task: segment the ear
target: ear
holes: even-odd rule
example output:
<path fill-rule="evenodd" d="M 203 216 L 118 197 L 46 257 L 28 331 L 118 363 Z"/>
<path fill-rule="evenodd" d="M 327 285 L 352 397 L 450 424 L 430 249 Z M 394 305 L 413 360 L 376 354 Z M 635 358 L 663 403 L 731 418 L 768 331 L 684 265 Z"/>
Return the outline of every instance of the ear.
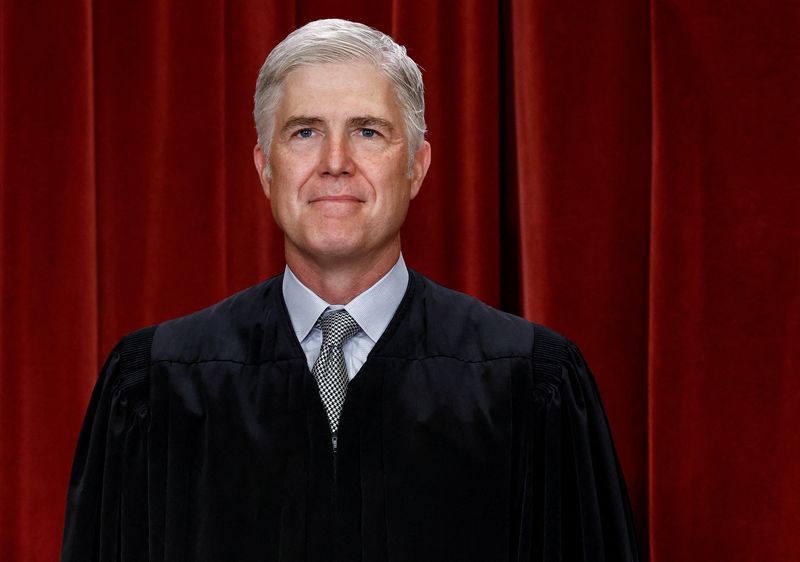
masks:
<path fill-rule="evenodd" d="M 271 177 L 269 172 L 269 168 L 267 155 L 263 151 L 259 143 L 257 143 L 254 148 L 253 153 L 255 166 L 257 170 L 264 194 L 268 199 L 270 198 L 271 182 Z"/>
<path fill-rule="evenodd" d="M 431 160 L 431 144 L 427 141 L 423 141 L 415 156 L 411 171 L 411 184 L 410 199 L 414 199 L 418 193 L 429 168 Z"/>

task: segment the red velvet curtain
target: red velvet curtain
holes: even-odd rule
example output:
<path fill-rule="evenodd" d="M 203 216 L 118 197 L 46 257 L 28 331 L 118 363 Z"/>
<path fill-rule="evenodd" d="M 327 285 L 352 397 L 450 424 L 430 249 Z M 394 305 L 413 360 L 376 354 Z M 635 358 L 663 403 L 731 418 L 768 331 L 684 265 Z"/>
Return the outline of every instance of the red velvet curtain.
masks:
<path fill-rule="evenodd" d="M 161 2 L 0 0 L 0 492 L 0 560 L 43 561 L 57 557 L 69 469 L 79 427 L 100 362 L 126 331 L 200 308 L 282 269 L 282 237 L 273 225 L 252 165 L 251 99 L 257 70 L 268 50 L 297 25 L 323 16 L 361 20 L 394 35 L 425 69 L 433 166 L 404 228 L 404 251 L 408 264 L 443 283 L 562 331 L 582 347 L 600 384 L 632 497 L 641 543 L 653 562 L 797 560 L 800 549 L 800 451 L 796 415 L 800 408 L 800 172 L 800 6 L 790 2 L 501 0 L 387 1 L 374 0 Z"/>

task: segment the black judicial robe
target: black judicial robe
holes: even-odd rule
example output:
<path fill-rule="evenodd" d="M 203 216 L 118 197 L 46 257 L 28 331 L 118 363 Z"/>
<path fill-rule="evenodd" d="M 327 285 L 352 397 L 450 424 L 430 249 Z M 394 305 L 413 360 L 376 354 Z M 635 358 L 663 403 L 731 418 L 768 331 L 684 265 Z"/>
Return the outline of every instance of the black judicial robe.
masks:
<path fill-rule="evenodd" d="M 638 557 L 627 494 L 595 383 L 576 345 L 547 329 L 493 309 L 468 296 L 443 288 L 412 270 L 406 294 L 389 326 L 348 388 L 335 454 L 323 406 L 283 302 L 280 275 L 202 311 L 133 333 L 122 340 L 108 358 L 93 395 L 78 444 L 69 490 L 61 561 L 339 561 L 343 562 L 504 561 L 634 561 Z"/>

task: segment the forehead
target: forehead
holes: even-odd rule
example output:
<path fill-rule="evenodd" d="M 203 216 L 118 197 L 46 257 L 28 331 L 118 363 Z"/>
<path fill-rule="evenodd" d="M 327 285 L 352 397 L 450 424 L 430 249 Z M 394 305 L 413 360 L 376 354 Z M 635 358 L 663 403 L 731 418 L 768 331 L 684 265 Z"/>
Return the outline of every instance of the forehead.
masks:
<path fill-rule="evenodd" d="M 296 68 L 287 75 L 282 85 L 282 93 L 277 114 L 278 119 L 286 119 L 297 115 L 315 116 L 326 118 L 364 116 L 368 115 L 389 120 L 393 122 L 400 118 L 400 107 L 397 101 L 392 83 L 386 75 L 373 65 L 365 62 L 345 62 L 308 65 Z"/>

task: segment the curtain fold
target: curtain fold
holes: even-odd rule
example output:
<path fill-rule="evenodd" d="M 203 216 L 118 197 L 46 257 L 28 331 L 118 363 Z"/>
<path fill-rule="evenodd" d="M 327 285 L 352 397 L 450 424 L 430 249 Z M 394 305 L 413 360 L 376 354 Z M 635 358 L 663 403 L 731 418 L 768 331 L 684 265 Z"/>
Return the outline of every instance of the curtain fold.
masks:
<path fill-rule="evenodd" d="M 70 448 L 91 388 L 98 355 L 96 229 L 96 187 L 91 13 L 86 4 L 71 1 L 57 4 L 3 2 L 0 12 L 0 85 L 0 325 L 0 560 L 52 560 L 59 541 L 66 477 L 63 469 L 70 465 Z"/>
<path fill-rule="evenodd" d="M 797 69 L 800 58 L 800 6 L 784 2 L 718 4 L 714 2 L 655 2 L 653 15 L 654 151 L 650 313 L 651 447 L 650 529 L 655 560 L 796 560 L 800 547 L 796 534 L 786 531 L 800 527 L 800 439 L 795 418 L 800 404 L 800 254 L 800 179 L 795 162 L 800 151 L 800 74 Z"/>
<path fill-rule="evenodd" d="M 257 71 L 271 47 L 298 25 L 325 16 L 358 20 L 391 33 L 423 68 L 433 165 L 403 229 L 404 254 L 409 265 L 442 283 L 560 331 L 580 345 L 599 383 L 636 514 L 641 548 L 654 562 L 792 560 L 800 548 L 794 529 L 800 527 L 800 446 L 794 414 L 800 407 L 800 258 L 800 175 L 795 164 L 800 150 L 800 7 L 771 0 L 767 4 L 616 0 L 612 2 L 347 0 L 210 2 L 183 6 L 151 0 L 141 2 L 0 0 L 0 492 L 0 560 L 55 560 L 59 547 L 68 474 L 79 429 L 99 367 L 120 336 L 136 328 L 188 313 L 282 270 L 283 243 L 253 170 L 252 98 Z"/>
<path fill-rule="evenodd" d="M 511 1 L 510 21 L 514 116 L 511 126 L 514 134 L 508 148 L 514 152 L 515 181 L 505 188 L 515 190 L 515 208 L 509 209 L 518 225 L 520 313 L 561 331 L 583 347 L 599 380 L 636 512 L 646 511 L 647 387 L 647 298 L 650 190 L 650 100 L 649 13 L 647 5 L 634 0 L 623 0 L 612 3 Z M 638 519 L 643 531 L 645 519 Z"/>

